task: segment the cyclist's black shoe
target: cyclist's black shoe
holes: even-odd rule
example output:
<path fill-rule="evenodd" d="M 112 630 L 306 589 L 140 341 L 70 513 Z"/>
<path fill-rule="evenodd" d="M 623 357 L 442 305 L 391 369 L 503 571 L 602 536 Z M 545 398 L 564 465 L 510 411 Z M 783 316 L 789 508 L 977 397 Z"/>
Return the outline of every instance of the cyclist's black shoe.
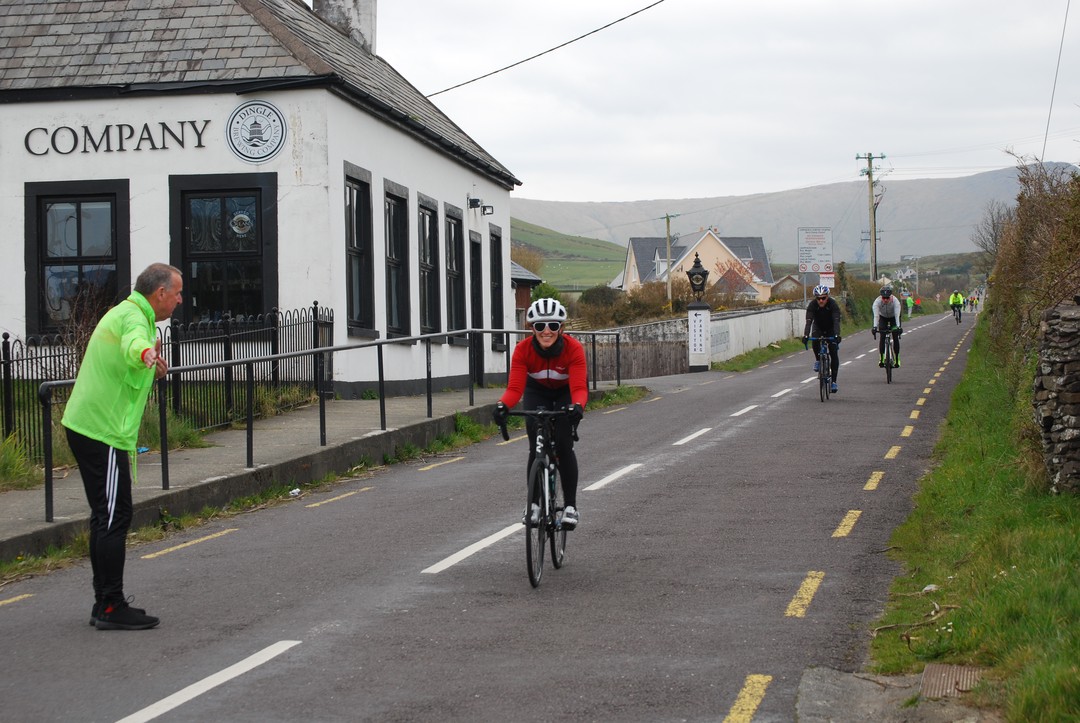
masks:
<path fill-rule="evenodd" d="M 159 618 L 138 612 L 124 601 L 117 603 L 103 603 L 95 627 L 100 630 L 141 630 L 156 627 L 160 622 Z"/>
<path fill-rule="evenodd" d="M 571 530 L 575 528 L 579 521 L 579 514 L 574 506 L 568 506 L 564 511 L 561 524 L 564 529 Z"/>
<path fill-rule="evenodd" d="M 894 359 L 894 367 L 899 369 L 900 365 L 900 360 L 898 356 Z"/>
<path fill-rule="evenodd" d="M 89 622 L 90 625 L 96 625 L 100 613 L 101 603 L 95 602 L 92 608 L 92 613 Z M 140 608 L 133 607 L 129 605 L 129 608 L 132 612 L 140 614 L 145 614 L 145 610 Z M 128 602 L 134 598 L 130 595 L 128 598 Z"/>
<path fill-rule="evenodd" d="M 820 361 L 815 361 L 813 365 L 813 371 L 816 372 L 820 371 Z"/>

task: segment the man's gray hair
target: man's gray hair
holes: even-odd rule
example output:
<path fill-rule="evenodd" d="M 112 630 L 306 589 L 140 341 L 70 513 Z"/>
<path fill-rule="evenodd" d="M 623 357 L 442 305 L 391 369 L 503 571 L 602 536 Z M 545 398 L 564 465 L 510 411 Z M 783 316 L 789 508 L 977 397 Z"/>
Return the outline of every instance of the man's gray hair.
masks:
<path fill-rule="evenodd" d="M 173 275 L 182 276 L 180 270 L 173 266 L 162 263 L 154 263 L 147 267 L 137 278 L 134 289 L 145 296 L 152 293 L 162 287 L 170 289 L 173 282 Z"/>

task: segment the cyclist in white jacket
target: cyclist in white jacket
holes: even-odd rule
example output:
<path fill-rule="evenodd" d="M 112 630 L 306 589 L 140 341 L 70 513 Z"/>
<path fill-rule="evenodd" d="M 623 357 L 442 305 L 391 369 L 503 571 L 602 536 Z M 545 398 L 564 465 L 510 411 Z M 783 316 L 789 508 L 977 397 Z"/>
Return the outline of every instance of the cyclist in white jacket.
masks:
<path fill-rule="evenodd" d="M 871 330 L 875 337 L 880 330 L 879 347 L 879 367 L 884 367 L 884 354 L 887 334 L 892 329 L 897 330 L 892 334 L 893 340 L 894 366 L 900 368 L 900 362 L 901 306 L 899 299 L 894 296 L 891 286 L 885 286 L 880 289 L 880 294 L 873 304 L 872 315 L 875 325 Z"/>

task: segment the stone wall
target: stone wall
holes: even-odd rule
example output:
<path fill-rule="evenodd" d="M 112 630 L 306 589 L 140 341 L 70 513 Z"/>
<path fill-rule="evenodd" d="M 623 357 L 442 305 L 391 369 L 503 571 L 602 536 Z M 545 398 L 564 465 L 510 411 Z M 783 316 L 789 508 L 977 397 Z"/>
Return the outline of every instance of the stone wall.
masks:
<path fill-rule="evenodd" d="M 1035 380 L 1033 404 L 1037 423 L 1042 431 L 1044 456 L 1053 491 L 1080 494 L 1080 305 L 1064 303 L 1043 313 L 1040 325 L 1041 342 Z"/>

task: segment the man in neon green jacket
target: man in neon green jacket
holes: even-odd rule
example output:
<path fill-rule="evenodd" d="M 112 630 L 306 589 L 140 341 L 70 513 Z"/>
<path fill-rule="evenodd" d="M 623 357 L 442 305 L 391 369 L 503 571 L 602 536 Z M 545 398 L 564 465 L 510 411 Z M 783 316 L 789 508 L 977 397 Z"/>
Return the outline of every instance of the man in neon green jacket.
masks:
<path fill-rule="evenodd" d="M 132 521 L 131 466 L 130 457 L 136 450 L 139 425 L 153 382 L 168 373 L 168 364 L 162 356 L 154 322 L 167 320 L 182 300 L 182 276 L 177 268 L 156 262 L 141 273 L 130 296 L 105 314 L 92 333 L 62 420 L 69 445 L 77 461 L 91 511 L 89 551 L 92 566 L 95 600 L 90 621 L 99 629 L 147 629 L 158 625 L 159 619 L 129 605 L 123 591 L 126 537 Z"/>

